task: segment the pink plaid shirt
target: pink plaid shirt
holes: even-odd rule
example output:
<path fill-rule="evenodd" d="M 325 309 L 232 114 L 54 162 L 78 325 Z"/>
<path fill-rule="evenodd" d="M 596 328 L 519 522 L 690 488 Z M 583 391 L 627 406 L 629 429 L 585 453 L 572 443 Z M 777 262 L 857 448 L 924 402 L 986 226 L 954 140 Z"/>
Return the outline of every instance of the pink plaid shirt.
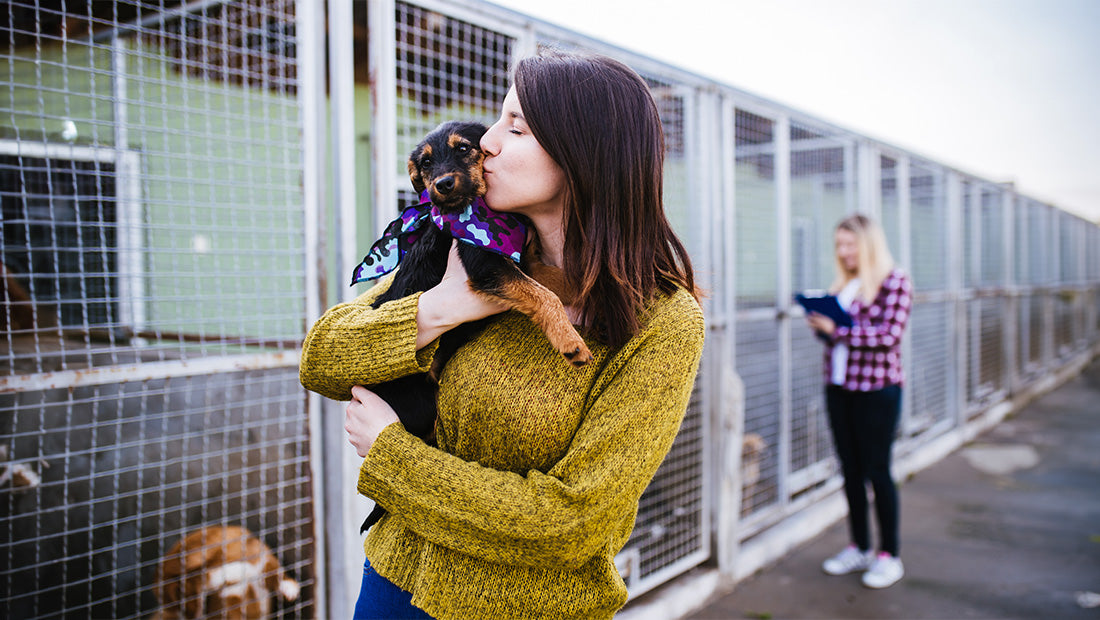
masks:
<path fill-rule="evenodd" d="M 880 390 L 888 386 L 905 384 L 901 361 L 901 340 L 910 315 L 912 304 L 912 288 L 908 276 L 896 267 L 886 278 L 873 302 L 867 306 L 858 295 L 849 310 L 853 320 L 852 327 L 837 327 L 832 342 L 825 347 L 825 376 L 827 384 L 831 384 L 832 349 L 836 343 L 845 343 L 849 349 L 846 378 L 842 387 L 847 390 L 864 392 Z"/>

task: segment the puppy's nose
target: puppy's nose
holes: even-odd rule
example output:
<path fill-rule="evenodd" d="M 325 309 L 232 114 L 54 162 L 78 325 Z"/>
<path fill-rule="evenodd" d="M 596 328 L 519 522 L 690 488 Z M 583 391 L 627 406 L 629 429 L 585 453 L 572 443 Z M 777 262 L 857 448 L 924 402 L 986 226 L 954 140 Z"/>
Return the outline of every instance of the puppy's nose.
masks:
<path fill-rule="evenodd" d="M 451 192 L 454 188 L 455 184 L 455 180 L 453 176 L 446 176 L 439 179 L 435 182 L 435 187 L 437 192 L 444 195 Z"/>

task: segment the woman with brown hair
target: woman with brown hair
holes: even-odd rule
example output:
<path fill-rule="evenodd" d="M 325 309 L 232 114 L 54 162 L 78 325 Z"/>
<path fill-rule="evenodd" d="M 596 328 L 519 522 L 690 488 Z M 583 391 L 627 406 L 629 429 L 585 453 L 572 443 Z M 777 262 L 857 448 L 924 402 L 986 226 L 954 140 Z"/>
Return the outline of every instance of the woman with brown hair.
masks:
<path fill-rule="evenodd" d="M 530 319 L 473 293 L 454 251 L 442 282 L 434 288 L 372 309 L 369 302 L 390 282 L 388 278 L 355 301 L 332 308 L 313 326 L 304 343 L 300 375 L 303 385 L 333 399 L 346 400 L 348 437 L 363 460 L 357 488 L 387 509 L 387 516 L 369 531 L 365 545 L 367 565 L 355 617 L 495 618 L 499 617 L 610 618 L 628 596 L 613 560 L 630 535 L 641 495 L 670 448 L 685 412 L 702 352 L 704 325 L 688 254 L 671 229 L 662 205 L 663 137 L 657 108 L 643 80 L 625 65 L 605 57 L 546 52 L 519 61 L 499 118 L 482 138 L 489 207 L 529 217 L 545 264 L 561 268 L 572 297 L 566 309 L 595 358 L 580 369 L 565 363 Z M 386 404 L 363 386 L 426 370 L 441 335 L 455 325 L 493 315 L 484 331 L 456 352 L 440 375 L 435 448 L 406 432 Z"/>
<path fill-rule="evenodd" d="M 810 313 L 807 318 L 808 325 L 827 340 L 825 357 L 826 403 L 831 430 L 843 474 L 851 542 L 847 547 L 823 563 L 824 572 L 834 575 L 863 572 L 862 583 L 869 588 L 883 588 L 894 584 L 905 574 L 899 552 L 899 503 L 897 489 L 891 473 L 892 446 L 900 414 L 902 385 L 901 342 L 912 307 L 912 289 L 908 276 L 894 263 L 881 227 L 869 217 L 857 213 L 842 219 L 835 231 L 836 278 L 829 290 L 852 317 L 852 325 L 844 328 L 822 314 Z M 881 544 L 877 555 L 871 548 L 866 482 L 871 482 Z"/>

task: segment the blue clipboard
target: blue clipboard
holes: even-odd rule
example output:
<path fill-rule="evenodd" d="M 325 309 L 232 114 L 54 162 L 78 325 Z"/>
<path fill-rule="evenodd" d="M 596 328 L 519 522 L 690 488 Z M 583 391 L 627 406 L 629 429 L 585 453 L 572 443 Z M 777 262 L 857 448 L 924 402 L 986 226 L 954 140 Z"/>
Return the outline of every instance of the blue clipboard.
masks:
<path fill-rule="evenodd" d="M 802 294 L 795 294 L 795 301 L 805 309 L 807 313 L 814 312 L 828 317 L 834 321 L 838 326 L 847 327 L 851 327 L 853 323 L 851 316 L 842 308 L 836 296 L 826 294 L 809 296 Z"/>

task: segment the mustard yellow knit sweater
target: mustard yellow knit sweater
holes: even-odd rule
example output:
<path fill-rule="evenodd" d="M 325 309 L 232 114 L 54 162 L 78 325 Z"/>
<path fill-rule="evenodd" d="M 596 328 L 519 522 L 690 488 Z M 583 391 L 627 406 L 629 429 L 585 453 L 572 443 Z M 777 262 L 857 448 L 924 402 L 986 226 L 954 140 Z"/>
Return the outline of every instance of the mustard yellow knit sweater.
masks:
<path fill-rule="evenodd" d="M 632 529 L 639 499 L 672 444 L 686 409 L 703 348 L 704 324 L 701 309 L 691 295 L 681 290 L 650 303 L 643 330 L 618 351 L 587 340 L 595 361 L 578 370 L 565 362 L 528 318 L 514 311 L 501 314 L 474 340 L 459 350 L 444 370 L 439 391 L 438 447 L 430 447 L 395 423 L 384 429 L 362 464 L 357 489 L 386 507 L 388 514 L 368 534 L 364 549 L 375 571 L 412 594 L 414 604 L 439 619 L 562 618 L 610 618 L 624 603 L 628 594 L 613 562 Z M 331 308 L 310 330 L 303 347 L 300 376 L 303 386 L 335 400 L 348 400 L 353 384 L 370 384 L 426 370 L 437 343 L 415 352 L 417 294 L 373 309 L 368 305 L 392 277 L 354 301 Z"/>

